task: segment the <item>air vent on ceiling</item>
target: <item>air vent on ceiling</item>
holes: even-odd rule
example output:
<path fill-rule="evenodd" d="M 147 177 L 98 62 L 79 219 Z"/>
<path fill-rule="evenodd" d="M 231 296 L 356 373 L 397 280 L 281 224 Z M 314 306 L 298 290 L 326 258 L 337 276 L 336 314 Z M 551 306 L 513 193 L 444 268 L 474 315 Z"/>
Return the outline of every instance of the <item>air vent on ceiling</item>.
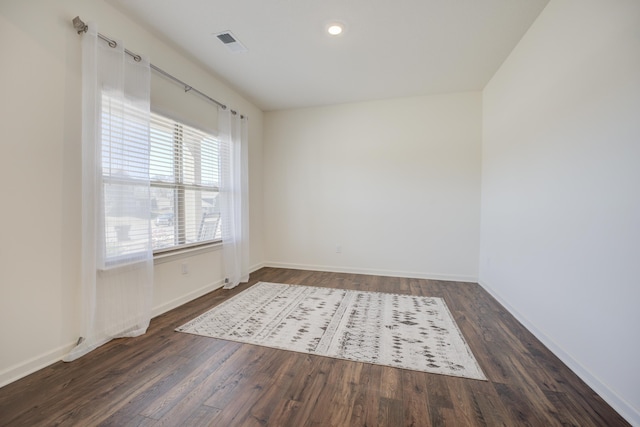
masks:
<path fill-rule="evenodd" d="M 220 33 L 214 34 L 224 45 L 228 50 L 234 53 L 245 52 L 247 51 L 247 48 L 240 42 L 238 40 L 230 31 L 225 31 Z"/>

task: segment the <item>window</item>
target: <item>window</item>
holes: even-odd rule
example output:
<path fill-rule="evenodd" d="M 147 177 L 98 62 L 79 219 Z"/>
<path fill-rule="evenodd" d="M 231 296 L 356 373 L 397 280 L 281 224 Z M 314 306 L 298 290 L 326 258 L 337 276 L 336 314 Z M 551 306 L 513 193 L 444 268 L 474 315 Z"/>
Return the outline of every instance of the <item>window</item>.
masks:
<path fill-rule="evenodd" d="M 100 144 L 98 153 L 84 152 L 83 156 L 94 157 L 97 162 L 98 178 L 93 193 L 97 199 L 97 205 L 101 207 L 102 213 L 96 216 L 96 225 L 100 231 L 99 236 L 97 260 L 99 268 L 104 270 L 123 265 L 138 262 L 148 256 L 149 248 L 149 228 L 148 224 L 149 210 L 149 130 L 147 125 L 149 112 L 114 90 L 104 88 L 101 95 L 100 122 Z"/>
<path fill-rule="evenodd" d="M 151 191 L 152 239 L 154 252 L 163 251 L 220 240 L 220 212 L 218 202 L 219 174 L 219 143 L 215 136 L 152 112 L 150 128 L 150 155 L 149 174 L 151 181 Z"/>

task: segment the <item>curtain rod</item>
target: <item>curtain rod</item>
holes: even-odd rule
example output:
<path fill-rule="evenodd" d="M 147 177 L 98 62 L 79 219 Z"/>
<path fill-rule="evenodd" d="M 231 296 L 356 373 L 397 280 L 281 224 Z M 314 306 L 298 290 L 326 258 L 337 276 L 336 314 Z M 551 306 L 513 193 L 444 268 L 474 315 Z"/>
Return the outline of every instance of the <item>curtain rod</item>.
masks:
<path fill-rule="evenodd" d="M 191 91 L 196 93 L 211 102 L 225 109 L 229 108 L 226 105 L 218 101 L 195 88 L 187 84 L 181 80 L 153 64 L 150 63 L 150 68 L 177 83 L 183 86 L 185 93 Z M 72 21 L 74 27 L 77 31 L 77 34 L 86 33 L 88 29 L 88 25 L 81 20 L 79 16 L 76 16 Z M 107 37 L 100 33 L 97 33 L 98 37 L 108 43 L 110 47 L 114 48 L 118 45 L 116 41 Z M 125 53 L 133 57 L 135 61 L 141 61 L 141 56 L 132 52 L 125 48 Z M 230 112 L 235 115 L 239 113 L 231 109 Z M 246 117 L 242 115 L 239 117 L 243 118 Z"/>

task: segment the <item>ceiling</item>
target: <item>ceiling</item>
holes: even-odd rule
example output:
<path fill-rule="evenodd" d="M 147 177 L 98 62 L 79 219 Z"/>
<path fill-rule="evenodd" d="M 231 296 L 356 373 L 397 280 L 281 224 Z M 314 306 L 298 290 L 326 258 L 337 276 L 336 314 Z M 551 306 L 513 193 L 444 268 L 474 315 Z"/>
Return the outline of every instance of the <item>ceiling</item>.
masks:
<path fill-rule="evenodd" d="M 265 111 L 440 93 L 482 90 L 486 84 L 550 0 L 192 0 L 107 0 L 138 22 L 186 52 Z M 249 51 L 233 54 L 214 35 L 229 30 Z M 339 36 L 328 36 L 326 26 L 335 20 L 345 24 L 345 31 Z"/>

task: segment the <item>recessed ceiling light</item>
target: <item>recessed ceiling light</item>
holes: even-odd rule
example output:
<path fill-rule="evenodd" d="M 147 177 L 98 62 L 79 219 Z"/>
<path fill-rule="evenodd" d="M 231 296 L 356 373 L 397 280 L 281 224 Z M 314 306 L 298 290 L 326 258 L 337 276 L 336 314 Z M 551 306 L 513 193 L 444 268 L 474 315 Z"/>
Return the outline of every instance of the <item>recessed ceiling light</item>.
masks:
<path fill-rule="evenodd" d="M 336 36 L 342 33 L 343 31 L 343 26 L 342 24 L 334 23 L 335 24 L 331 24 L 327 29 L 327 31 L 330 35 L 335 36 Z"/>

